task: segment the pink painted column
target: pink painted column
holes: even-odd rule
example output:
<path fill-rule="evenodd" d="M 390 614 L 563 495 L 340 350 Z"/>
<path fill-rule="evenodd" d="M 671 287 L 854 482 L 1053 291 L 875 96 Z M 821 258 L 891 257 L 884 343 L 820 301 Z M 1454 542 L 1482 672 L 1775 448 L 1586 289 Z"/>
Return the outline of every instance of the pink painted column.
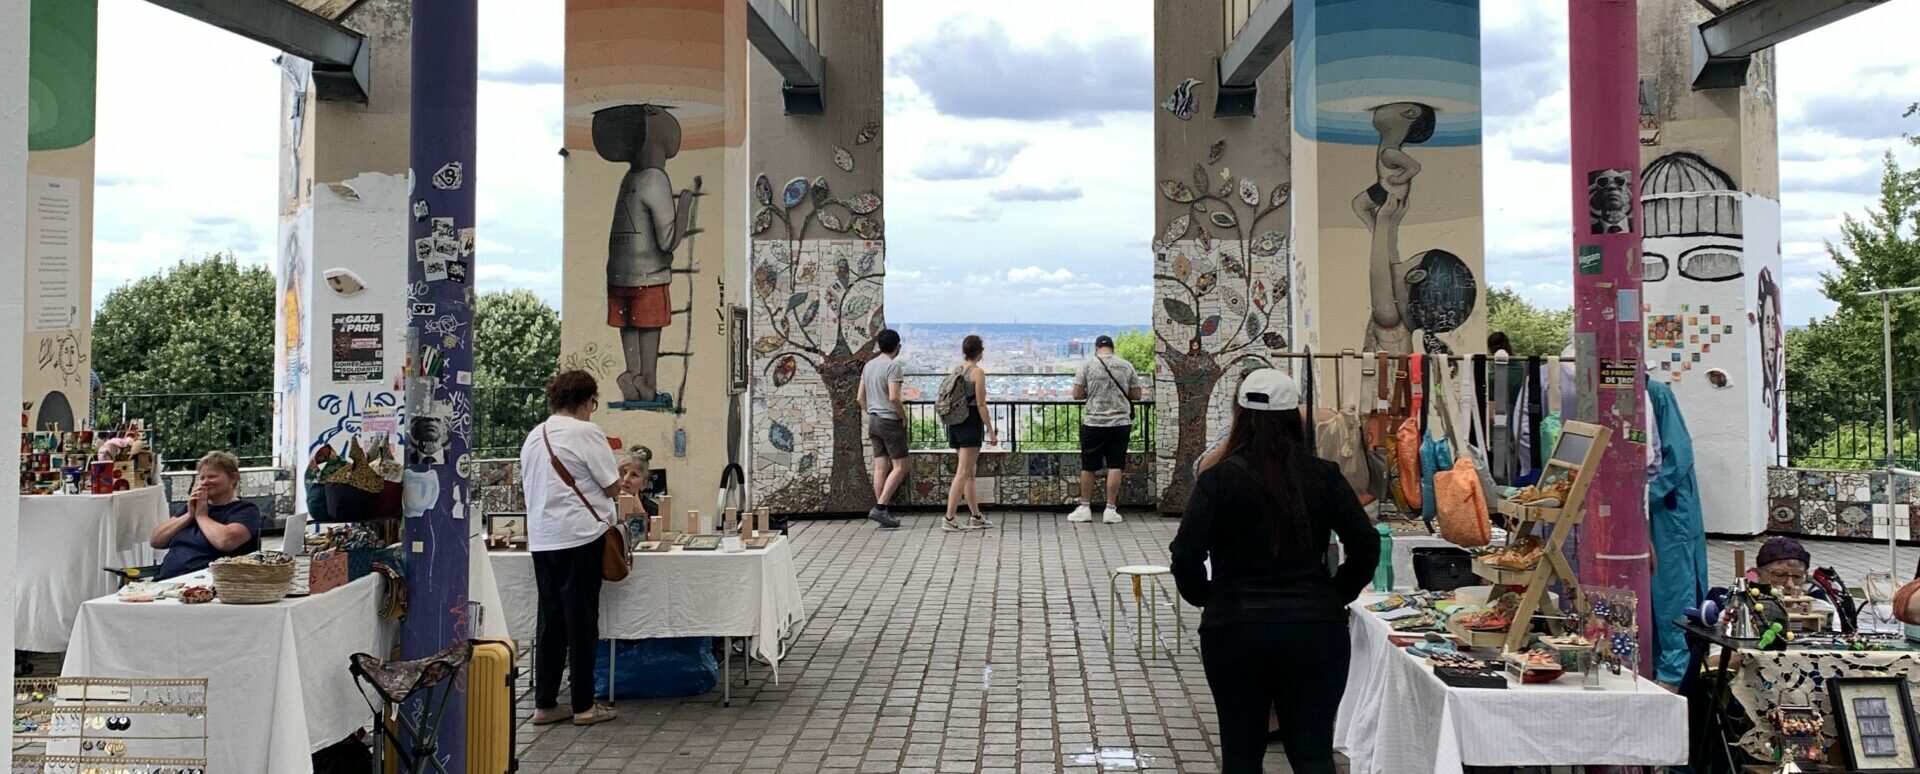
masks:
<path fill-rule="evenodd" d="M 1587 500 L 1587 516 L 1580 533 L 1577 571 L 1583 586 L 1631 589 L 1639 597 L 1641 672 L 1649 674 L 1652 633 L 1646 502 L 1646 413 L 1644 406 L 1640 249 L 1638 75 L 1636 0 L 1569 0 L 1572 190 L 1573 195 L 1575 343 L 1577 349 L 1580 399 L 1572 418 L 1611 427 L 1613 435 Z"/>

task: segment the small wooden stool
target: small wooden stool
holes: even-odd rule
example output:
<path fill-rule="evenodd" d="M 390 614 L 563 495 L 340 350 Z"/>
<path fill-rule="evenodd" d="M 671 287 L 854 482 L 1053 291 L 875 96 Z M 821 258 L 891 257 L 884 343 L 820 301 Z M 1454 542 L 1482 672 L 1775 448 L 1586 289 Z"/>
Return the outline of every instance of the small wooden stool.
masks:
<path fill-rule="evenodd" d="M 1110 609 L 1108 646 L 1110 652 L 1114 649 L 1117 638 L 1117 622 L 1120 615 L 1118 581 L 1122 575 L 1130 577 L 1132 586 L 1132 594 L 1137 606 L 1137 618 L 1136 631 L 1148 627 L 1148 604 L 1143 595 L 1142 577 L 1168 575 L 1170 571 L 1169 567 L 1154 565 L 1129 565 L 1116 568 L 1111 575 L 1109 585 Z M 1180 606 L 1178 600 L 1172 600 L 1176 621 L 1176 633 L 1175 652 L 1181 650 L 1181 639 L 1184 627 Z M 1158 614 L 1156 608 L 1151 615 L 1151 641 L 1150 652 L 1157 656 L 1158 640 Z M 1158 599 L 1167 599 L 1164 587 L 1156 580 L 1153 585 Z"/>

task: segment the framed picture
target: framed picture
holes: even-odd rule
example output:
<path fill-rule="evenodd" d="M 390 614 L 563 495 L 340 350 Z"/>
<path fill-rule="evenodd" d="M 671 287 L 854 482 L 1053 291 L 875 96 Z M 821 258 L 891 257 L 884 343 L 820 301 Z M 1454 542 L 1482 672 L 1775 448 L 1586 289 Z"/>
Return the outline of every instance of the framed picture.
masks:
<path fill-rule="evenodd" d="M 729 332 L 730 347 L 729 358 L 729 387 L 732 394 L 743 394 L 748 388 L 750 368 L 749 321 L 747 307 L 735 305 L 730 307 L 729 322 Z"/>
<path fill-rule="evenodd" d="M 1827 692 L 1837 724 L 1837 735 L 1857 771 L 1909 771 L 1920 769 L 1920 754 L 1915 753 L 1920 741 L 1916 739 L 1913 710 L 1905 677 L 1853 677 L 1829 679 L 1827 683 Z"/>
<path fill-rule="evenodd" d="M 717 535 L 693 535 L 686 538 L 684 549 L 691 551 L 713 551 L 720 548 L 721 536 Z"/>
<path fill-rule="evenodd" d="M 522 512 L 496 512 L 487 515 L 487 532 L 489 536 L 504 536 L 510 540 L 523 541 L 527 538 L 526 514 Z"/>

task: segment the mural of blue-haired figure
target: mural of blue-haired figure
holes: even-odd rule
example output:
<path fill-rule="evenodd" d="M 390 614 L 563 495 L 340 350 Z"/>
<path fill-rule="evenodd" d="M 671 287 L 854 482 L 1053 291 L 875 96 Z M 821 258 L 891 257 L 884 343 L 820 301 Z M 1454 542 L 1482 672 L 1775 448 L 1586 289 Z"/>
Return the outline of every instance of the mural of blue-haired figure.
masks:
<path fill-rule="evenodd" d="M 1303 0 L 1296 4 L 1294 133 L 1307 163 L 1316 167 L 1317 194 L 1330 210 L 1305 221 L 1320 231 L 1312 238 L 1323 288 L 1338 299 L 1362 290 L 1369 301 L 1363 322 L 1335 316 L 1347 310 L 1327 308 L 1321 344 L 1400 353 L 1413 353 L 1416 331 L 1426 352 L 1453 350 L 1440 335 L 1454 333 L 1456 342 L 1476 340 L 1464 327 L 1478 324 L 1476 268 L 1482 264 L 1479 148 L 1481 142 L 1479 0 Z M 1350 202 L 1351 220 L 1332 211 L 1333 202 Z M 1346 330 L 1363 332 L 1356 342 Z"/>

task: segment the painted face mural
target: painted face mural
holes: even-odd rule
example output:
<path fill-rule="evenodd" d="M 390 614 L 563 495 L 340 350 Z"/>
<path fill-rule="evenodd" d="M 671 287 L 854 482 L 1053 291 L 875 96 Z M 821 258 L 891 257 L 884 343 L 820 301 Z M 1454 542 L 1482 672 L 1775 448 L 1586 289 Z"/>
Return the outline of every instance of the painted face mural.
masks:
<path fill-rule="evenodd" d="M 1655 369 L 1684 394 L 1696 383 L 1701 389 L 1720 388 L 1734 383 L 1729 374 L 1741 372 L 1748 337 L 1744 293 L 1745 270 L 1741 199 L 1731 177 L 1694 153 L 1677 152 L 1656 159 L 1644 171 L 1643 190 L 1645 230 L 1641 268 L 1648 315 L 1646 321 L 1648 356 Z"/>
<path fill-rule="evenodd" d="M 1770 411 L 1769 422 L 1769 440 L 1777 444 L 1780 440 L 1782 420 L 1782 391 L 1784 387 L 1784 332 L 1781 321 L 1781 294 L 1769 268 L 1762 268 L 1758 275 L 1757 320 L 1761 344 L 1762 392 L 1763 401 Z"/>

